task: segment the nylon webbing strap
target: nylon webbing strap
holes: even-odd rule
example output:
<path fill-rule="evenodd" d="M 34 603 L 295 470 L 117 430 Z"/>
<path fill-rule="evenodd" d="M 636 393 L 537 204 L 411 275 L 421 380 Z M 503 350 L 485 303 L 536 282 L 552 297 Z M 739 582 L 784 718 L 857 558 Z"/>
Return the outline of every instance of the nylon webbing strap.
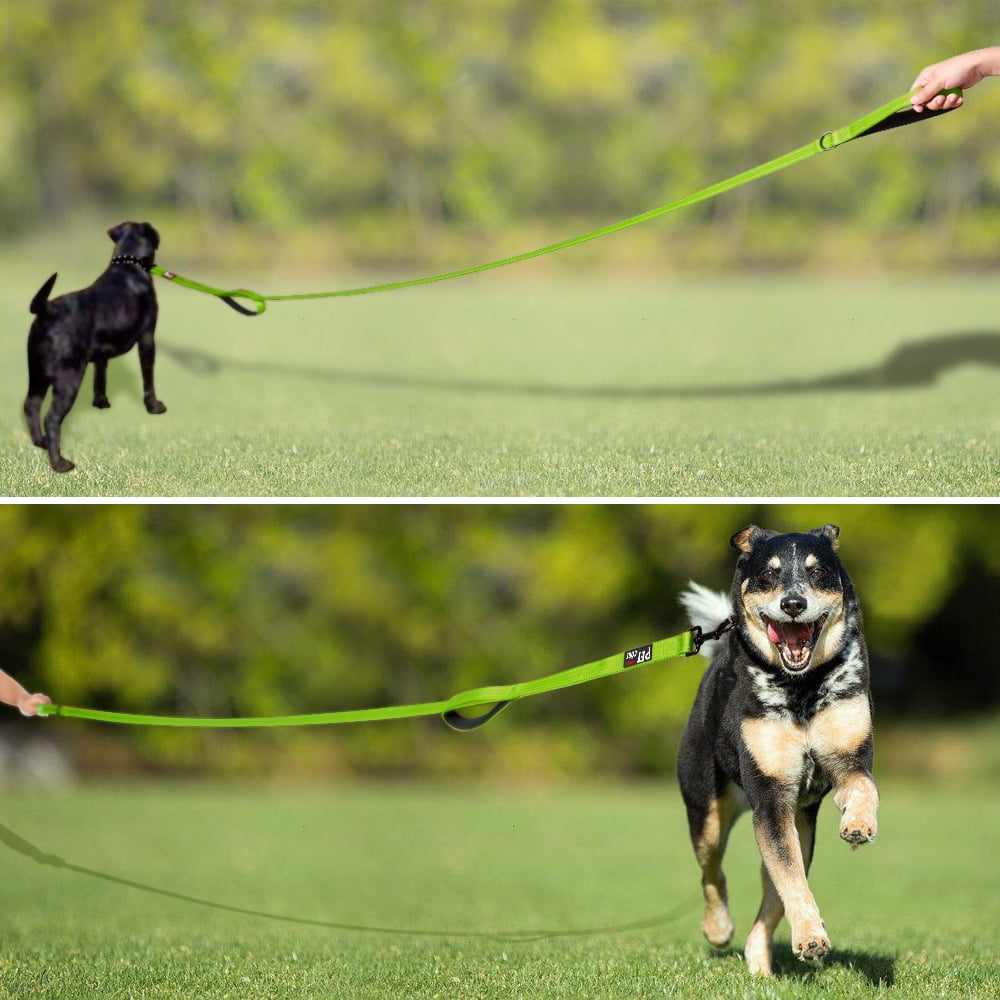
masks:
<path fill-rule="evenodd" d="M 482 264 L 434 275 L 355 288 L 326 292 L 277 295 L 263 295 L 248 289 L 223 290 L 186 278 L 155 265 L 149 271 L 187 288 L 218 297 L 240 313 L 251 316 L 263 313 L 269 301 L 307 300 L 364 295 L 407 288 L 475 274 L 521 262 L 572 247 L 660 217 L 706 200 L 866 135 L 939 116 L 947 111 L 928 111 L 918 114 L 911 109 L 910 96 L 916 91 L 910 91 L 840 129 L 823 133 L 819 138 L 795 150 L 682 198 L 619 222 L 533 250 Z M 239 299 L 248 301 L 253 308 L 240 304 Z M 961 93 L 960 88 L 942 93 Z"/>
<path fill-rule="evenodd" d="M 471 731 L 486 723 L 511 703 L 527 697 L 559 690 L 629 671 L 639 666 L 649 665 L 689 654 L 697 649 L 699 643 L 693 632 L 689 631 L 531 681 L 470 689 L 443 701 L 379 708 L 296 715 L 247 718 L 206 718 L 145 715 L 45 704 L 38 706 L 38 714 L 130 725 L 199 728 L 253 728 L 341 724 L 396 720 L 438 715 L 451 727 L 459 731 Z M 487 708 L 483 714 L 471 716 L 462 713 L 466 711 Z"/>

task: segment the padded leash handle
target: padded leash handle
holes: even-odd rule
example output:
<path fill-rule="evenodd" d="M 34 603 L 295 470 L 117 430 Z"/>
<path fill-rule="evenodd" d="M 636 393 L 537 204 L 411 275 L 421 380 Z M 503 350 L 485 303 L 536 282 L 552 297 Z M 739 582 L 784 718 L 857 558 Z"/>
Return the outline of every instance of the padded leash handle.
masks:
<path fill-rule="evenodd" d="M 916 123 L 950 113 L 958 108 L 951 108 L 936 110 L 925 110 L 919 113 L 911 107 L 891 115 L 862 132 L 860 136 L 866 136 Z M 954 88 L 940 92 L 943 94 L 962 96 L 962 88 Z"/>

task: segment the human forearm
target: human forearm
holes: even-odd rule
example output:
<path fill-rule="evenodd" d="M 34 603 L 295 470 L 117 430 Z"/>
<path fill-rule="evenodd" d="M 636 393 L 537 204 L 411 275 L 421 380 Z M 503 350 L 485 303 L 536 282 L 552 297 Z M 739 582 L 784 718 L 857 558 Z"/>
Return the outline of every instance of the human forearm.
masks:
<path fill-rule="evenodd" d="M 961 95 L 941 95 L 940 91 L 955 88 L 968 89 L 987 77 L 1000 75 L 1000 46 L 992 46 L 964 53 L 925 67 L 918 75 L 913 84 L 913 88 L 920 88 L 910 99 L 915 110 L 947 110 L 959 106 L 962 102 Z"/>
<path fill-rule="evenodd" d="M 37 705 L 51 703 L 51 699 L 42 693 L 30 694 L 17 680 L 0 670 L 0 702 L 19 709 L 24 715 L 29 716 L 37 714 Z"/>

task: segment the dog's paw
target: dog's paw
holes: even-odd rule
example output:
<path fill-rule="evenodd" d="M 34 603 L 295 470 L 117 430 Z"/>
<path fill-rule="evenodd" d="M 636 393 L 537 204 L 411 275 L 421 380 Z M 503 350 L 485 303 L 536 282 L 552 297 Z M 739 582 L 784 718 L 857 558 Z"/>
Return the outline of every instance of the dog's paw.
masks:
<path fill-rule="evenodd" d="M 723 949 L 729 946 L 734 933 L 734 924 L 725 905 L 721 905 L 707 910 L 702 925 L 702 931 L 707 941 L 715 948 Z"/>
<path fill-rule="evenodd" d="M 148 413 L 153 414 L 161 414 L 166 412 L 167 408 L 162 402 L 157 399 L 146 402 L 146 408 Z"/>
<path fill-rule="evenodd" d="M 748 939 L 744 952 L 744 958 L 749 972 L 754 976 L 767 977 L 773 976 L 770 945 L 765 941 L 752 941 Z"/>
<path fill-rule="evenodd" d="M 831 944 L 821 920 L 796 928 L 793 934 L 793 952 L 801 961 L 814 964 L 821 964 L 823 959 L 830 950 Z"/>
<path fill-rule="evenodd" d="M 839 834 L 842 839 L 854 848 L 873 841 L 877 835 L 877 822 L 874 816 L 869 817 L 857 816 L 845 816 L 839 830 Z"/>
<path fill-rule="evenodd" d="M 93 402 L 93 407 L 101 409 L 110 408 L 111 405 L 106 396 L 95 396 Z"/>
<path fill-rule="evenodd" d="M 874 840 L 878 833 L 877 814 L 879 799 L 877 789 L 871 780 L 863 776 L 858 776 L 845 783 L 845 788 L 838 790 L 834 797 L 834 802 L 841 811 L 842 815 L 839 831 L 840 837 L 854 848 Z"/>
<path fill-rule="evenodd" d="M 74 463 L 60 456 L 58 458 L 51 461 L 51 466 L 54 471 L 60 473 L 65 473 L 73 470 L 76 467 Z"/>

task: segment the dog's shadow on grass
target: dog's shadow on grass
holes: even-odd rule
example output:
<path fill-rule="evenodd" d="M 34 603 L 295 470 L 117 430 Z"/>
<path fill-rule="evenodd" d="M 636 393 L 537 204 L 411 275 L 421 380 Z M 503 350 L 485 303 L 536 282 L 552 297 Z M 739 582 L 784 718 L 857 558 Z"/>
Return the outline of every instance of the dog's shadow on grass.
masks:
<path fill-rule="evenodd" d="M 163 888 L 71 863 L 58 856 L 43 851 L 4 825 L 0 823 L 0 844 L 40 865 L 72 873 L 148 894 L 218 911 L 280 923 L 321 929 L 381 935 L 447 939 L 485 939 L 507 944 L 528 943 L 561 938 L 581 938 L 619 934 L 662 927 L 697 909 L 701 899 L 689 898 L 664 913 L 652 917 L 617 925 L 574 929 L 534 929 L 503 931 L 433 930 L 352 924 L 284 914 L 232 905 Z"/>
<path fill-rule="evenodd" d="M 872 987 L 887 988 L 895 986 L 895 960 L 890 956 L 881 954 L 846 950 L 835 950 L 824 958 L 824 966 L 836 966 L 851 969 L 863 976 Z M 788 945 L 783 946 L 777 945 L 773 951 L 774 966 L 779 977 L 790 978 L 802 978 L 815 975 L 816 971 L 810 969 L 795 957 Z"/>
<path fill-rule="evenodd" d="M 824 958 L 824 967 L 836 966 L 848 968 L 862 975 L 869 985 L 875 988 L 892 988 L 895 984 L 895 959 L 888 955 L 848 950 L 836 950 Z M 772 955 L 772 963 L 775 977 L 779 979 L 796 980 L 810 979 L 821 973 L 821 969 L 804 964 L 796 958 L 788 944 L 774 944 Z M 724 959 L 741 953 L 732 947 L 721 950 L 713 950 L 709 953 L 713 958 Z"/>
<path fill-rule="evenodd" d="M 157 350 L 193 372 L 207 376 L 230 370 L 313 379 L 353 385 L 460 392 L 474 392 L 557 397 L 668 399 L 749 397 L 791 393 L 808 393 L 834 390 L 881 391 L 932 386 L 945 372 L 966 365 L 1000 368 L 1000 331 L 965 331 L 938 335 L 900 345 L 878 366 L 835 374 L 738 385 L 687 385 L 677 386 L 609 385 L 567 386 L 539 383 L 523 383 L 394 374 L 386 372 L 357 372 L 317 367 L 301 367 L 220 357 L 199 349 L 179 348 L 162 342 Z M 803 354 L 803 370 L 810 369 L 808 356 Z M 747 366 L 734 363 L 734 369 Z"/>

